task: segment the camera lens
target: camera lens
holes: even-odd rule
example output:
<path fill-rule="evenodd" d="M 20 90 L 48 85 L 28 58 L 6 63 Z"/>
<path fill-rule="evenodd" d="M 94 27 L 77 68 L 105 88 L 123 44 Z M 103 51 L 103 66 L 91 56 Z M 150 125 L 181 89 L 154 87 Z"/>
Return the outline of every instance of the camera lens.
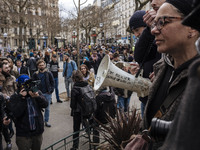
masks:
<path fill-rule="evenodd" d="M 152 137 L 157 141 L 164 140 L 166 137 L 171 125 L 172 121 L 167 121 L 161 120 L 157 118 L 153 118 L 151 124 L 151 128 L 150 133 L 151 137 Z"/>

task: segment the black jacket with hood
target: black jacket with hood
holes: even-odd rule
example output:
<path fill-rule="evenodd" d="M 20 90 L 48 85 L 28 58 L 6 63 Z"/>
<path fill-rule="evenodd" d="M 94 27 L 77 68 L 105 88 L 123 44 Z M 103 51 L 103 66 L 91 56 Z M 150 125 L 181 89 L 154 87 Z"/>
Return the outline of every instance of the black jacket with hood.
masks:
<path fill-rule="evenodd" d="M 45 98 L 42 94 L 43 93 L 39 92 L 39 96 L 35 98 L 31 98 L 34 107 L 36 111 L 37 116 L 35 118 L 36 125 L 36 129 L 34 131 L 30 130 L 29 117 L 28 107 L 27 100 L 27 96 L 26 99 L 22 99 L 22 97 L 20 94 L 16 93 L 10 97 L 10 101 L 9 108 L 12 113 L 13 113 L 15 125 L 16 127 L 16 136 L 27 137 L 29 137 L 39 135 L 43 133 L 44 129 L 44 123 L 43 118 L 42 109 L 47 107 L 48 105 L 48 103 Z"/>

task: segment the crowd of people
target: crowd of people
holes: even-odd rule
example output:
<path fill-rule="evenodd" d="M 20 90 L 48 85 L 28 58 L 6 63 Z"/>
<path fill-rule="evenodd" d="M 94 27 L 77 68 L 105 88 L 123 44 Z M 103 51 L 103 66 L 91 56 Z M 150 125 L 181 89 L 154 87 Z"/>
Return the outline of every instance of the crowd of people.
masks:
<path fill-rule="evenodd" d="M 93 115 L 97 119 L 103 124 L 107 124 L 106 115 L 108 114 L 114 118 L 116 109 L 126 113 L 128 112 L 130 100 L 133 91 L 118 87 L 102 87 L 97 91 L 93 90 L 99 66 L 105 55 L 108 55 L 112 63 L 124 71 L 135 76 L 139 72 L 143 78 L 147 78 L 153 82 L 147 97 L 139 97 L 141 104 L 142 129 L 151 129 L 151 123 L 153 118 L 158 118 L 167 121 L 175 121 L 172 131 L 182 129 L 178 121 L 183 122 L 183 120 L 179 120 L 177 116 L 177 109 L 181 117 L 180 105 L 187 110 L 187 107 L 181 103 L 189 101 L 185 88 L 190 79 L 188 75 L 191 64 L 199 61 L 199 54 L 195 42 L 200 38 L 199 27 L 194 23 L 188 22 L 188 18 L 194 6 L 199 6 L 199 1 L 194 2 L 196 5 L 192 6 L 192 1 L 186 0 L 152 0 L 151 3 L 153 9 L 146 12 L 141 10 L 134 12 L 129 22 L 129 26 L 132 33 L 138 38 L 134 50 L 128 45 L 111 46 L 105 45 L 92 45 L 82 44 L 79 51 L 71 45 L 59 49 L 54 47 L 52 50 L 47 49 L 43 51 L 32 50 L 28 53 L 23 53 L 16 51 L 11 51 L 0 57 L 0 116 L 2 121 L 0 123 L 0 150 L 3 149 L 2 144 L 2 135 L 3 135 L 8 149 L 12 149 L 11 138 L 16 134 L 16 143 L 19 150 L 37 150 L 41 149 L 42 141 L 42 135 L 44 131 L 44 126 L 51 127 L 49 120 L 50 116 L 50 104 L 52 104 L 52 94 L 55 89 L 56 101 L 63 104 L 63 101 L 70 101 L 71 114 L 73 118 L 73 128 L 74 132 L 80 131 L 81 122 L 86 127 L 85 119 L 91 119 L 91 116 L 87 117 L 83 116 L 83 95 L 82 88 L 91 87 L 88 91 L 94 93 L 97 106 Z M 176 136 L 176 141 L 172 141 L 173 133 L 171 131 L 164 145 L 164 139 L 154 139 L 153 145 L 151 149 L 179 149 L 178 145 L 184 149 L 188 149 L 181 144 L 180 136 Z M 66 99 L 61 99 L 59 93 L 59 72 L 62 72 L 66 90 Z M 72 150 L 79 149 L 78 133 L 73 136 L 74 140 Z M 94 129 L 94 135 L 93 142 L 99 143 L 99 132 Z M 120 61 L 129 63 L 134 62 L 134 67 L 127 66 L 123 62 L 122 65 L 117 65 Z M 95 127 L 99 127 L 98 121 L 92 121 Z M 16 132 L 14 134 L 13 123 L 15 124 Z M 186 18 L 185 25 L 181 24 L 185 18 Z M 63 62 L 63 67 L 59 66 L 60 62 Z M 191 123 L 187 127 L 192 128 Z M 195 10 L 199 12 L 199 7 Z M 192 149 L 198 149 L 196 146 Z"/>

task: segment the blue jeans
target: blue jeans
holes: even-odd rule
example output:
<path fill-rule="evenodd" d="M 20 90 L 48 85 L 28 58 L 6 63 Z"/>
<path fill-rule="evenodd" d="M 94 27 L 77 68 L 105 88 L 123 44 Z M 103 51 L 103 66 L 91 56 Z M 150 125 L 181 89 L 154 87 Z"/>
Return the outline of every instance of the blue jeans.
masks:
<path fill-rule="evenodd" d="M 145 107 L 146 104 L 145 104 L 141 102 L 141 116 L 143 119 Z"/>
<path fill-rule="evenodd" d="M 118 97 L 117 108 L 123 109 L 125 112 L 128 110 L 129 105 L 130 101 L 130 97 L 126 98 L 119 96 Z"/>
<path fill-rule="evenodd" d="M 63 54 L 60 53 L 60 61 L 63 61 Z"/>
<path fill-rule="evenodd" d="M 52 98 L 52 94 L 48 94 L 46 93 L 42 95 L 46 98 L 46 99 L 48 103 L 48 106 L 49 107 L 45 108 L 44 118 L 45 122 L 48 122 L 49 121 L 50 109 L 50 103 Z"/>
<path fill-rule="evenodd" d="M 59 101 L 60 100 L 59 95 L 59 91 L 58 87 L 59 81 L 58 83 L 58 78 L 54 78 L 55 86 L 54 84 L 55 90 L 55 92 L 57 101 Z"/>
<path fill-rule="evenodd" d="M 71 90 L 73 86 L 73 83 L 72 78 L 68 78 L 68 80 L 65 76 L 65 85 L 67 92 L 67 97 L 71 97 Z M 71 88 L 70 90 L 70 86 L 71 84 Z"/>

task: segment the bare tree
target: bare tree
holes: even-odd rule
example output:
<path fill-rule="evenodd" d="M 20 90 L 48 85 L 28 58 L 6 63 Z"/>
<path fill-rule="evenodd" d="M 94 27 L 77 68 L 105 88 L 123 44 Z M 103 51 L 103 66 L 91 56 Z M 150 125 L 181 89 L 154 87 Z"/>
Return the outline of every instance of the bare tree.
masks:
<path fill-rule="evenodd" d="M 90 35 L 91 29 L 95 27 L 98 28 L 99 24 L 101 21 L 101 16 L 102 14 L 100 12 L 101 8 L 100 7 L 92 6 L 88 6 L 81 10 L 81 14 L 80 27 L 85 30 L 86 44 L 88 41 L 88 37 L 89 39 L 89 44 L 90 42 Z"/>
<path fill-rule="evenodd" d="M 79 56 L 80 48 L 79 35 L 80 37 L 79 33 L 80 29 L 80 24 L 81 10 L 81 6 L 85 4 L 87 1 L 88 0 L 84 0 L 81 4 L 81 0 L 78 0 L 78 5 L 76 5 L 75 0 L 73 0 L 76 10 L 77 14 L 77 24 L 76 22 L 77 26 L 76 24 L 77 30 L 77 48 L 78 54 L 77 52 L 78 61 L 77 59 L 78 67 L 80 67 L 80 60 Z"/>
<path fill-rule="evenodd" d="M 140 10 L 149 2 L 151 1 L 149 0 L 134 0 L 135 4 L 135 11 Z"/>
<path fill-rule="evenodd" d="M 33 26 L 33 22 L 31 21 L 33 18 L 32 10 L 37 6 L 40 5 L 40 1 L 34 0 L 31 1 L 27 0 L 19 0 L 15 1 L 11 0 L 2 0 L 3 3 L 5 7 L 5 11 L 6 9 L 8 13 L 7 17 L 12 21 L 10 24 L 12 27 L 19 27 L 19 46 L 23 47 L 22 46 L 23 36 L 23 29 L 25 34 L 26 30 L 25 32 L 27 25 Z"/>

